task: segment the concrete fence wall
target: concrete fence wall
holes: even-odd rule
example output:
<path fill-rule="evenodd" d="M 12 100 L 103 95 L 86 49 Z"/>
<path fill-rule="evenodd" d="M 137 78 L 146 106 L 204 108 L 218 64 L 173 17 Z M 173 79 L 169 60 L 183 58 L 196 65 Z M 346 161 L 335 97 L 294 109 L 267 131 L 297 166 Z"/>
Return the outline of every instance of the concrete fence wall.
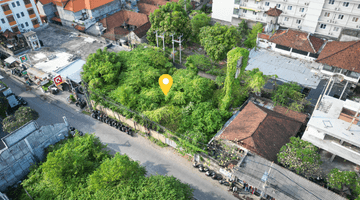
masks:
<path fill-rule="evenodd" d="M 10 134 L 13 136 L 19 135 L 22 137 L 12 137 L 14 138 L 18 138 L 18 141 L 11 143 L 11 146 L 8 146 L 4 149 L 0 150 L 0 191 L 3 192 L 8 187 L 13 185 L 25 177 L 29 172 L 30 166 L 44 159 L 45 157 L 45 153 L 44 149 L 50 145 L 58 142 L 63 139 L 67 136 L 68 132 L 67 126 L 63 123 L 55 124 L 53 125 L 43 126 L 34 131 L 32 129 L 30 133 L 23 133 L 30 130 L 25 127 L 30 126 L 34 126 L 35 121 L 33 121 Z M 21 136 L 26 135 L 25 138 Z"/>
<path fill-rule="evenodd" d="M 144 133 L 147 133 L 148 131 L 145 127 L 141 125 L 136 123 L 134 120 L 130 119 L 128 119 L 125 117 L 116 112 L 112 111 L 112 110 L 101 105 L 97 105 L 95 108 L 108 116 L 112 117 L 116 119 L 121 122 L 128 124 L 131 128 L 138 130 Z M 154 137 L 155 139 L 159 140 L 164 143 L 168 144 L 174 147 L 176 147 L 176 143 L 171 140 L 170 139 L 165 137 L 166 136 L 154 130 L 150 130 L 150 136 Z M 95 105 L 93 101 L 92 100 L 92 104 Z"/>

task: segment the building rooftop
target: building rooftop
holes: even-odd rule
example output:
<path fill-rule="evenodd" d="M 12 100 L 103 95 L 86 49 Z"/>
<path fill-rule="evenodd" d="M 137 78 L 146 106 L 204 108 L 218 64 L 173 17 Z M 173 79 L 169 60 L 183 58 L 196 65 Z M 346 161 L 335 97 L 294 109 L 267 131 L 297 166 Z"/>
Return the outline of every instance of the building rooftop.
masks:
<path fill-rule="evenodd" d="M 250 101 L 240 112 L 230 124 L 228 125 L 220 136 L 220 138 L 230 140 L 238 143 L 251 151 L 256 153 L 265 158 L 272 161 L 276 161 L 276 155 L 282 146 L 289 142 L 289 138 L 296 135 L 300 128 L 306 118 L 305 114 L 298 113 L 287 109 L 276 109 L 271 110 L 266 108 L 268 106 L 264 105 L 264 107 L 257 105 Z M 282 114 L 287 112 L 291 113 L 289 117 Z M 296 119 L 302 120 L 300 122 Z"/>
<path fill-rule="evenodd" d="M 333 41 L 331 42 L 327 42 L 316 61 L 317 62 L 328 65 L 333 66 L 352 71 L 360 73 L 360 41 L 353 41 L 345 42 Z"/>
<path fill-rule="evenodd" d="M 308 33 L 300 31 L 289 29 L 285 30 L 279 30 L 275 32 L 275 34 L 270 37 L 269 41 L 273 43 L 299 50 L 312 53 L 318 53 L 319 50 L 324 43 L 324 40 L 321 39 L 313 36 Z"/>
<path fill-rule="evenodd" d="M 277 9 L 276 6 L 273 8 L 269 8 L 269 10 L 264 12 L 266 13 L 266 14 L 270 16 L 275 16 L 275 17 L 279 16 L 282 12 L 282 10 Z"/>
<path fill-rule="evenodd" d="M 92 10 L 99 7 L 114 1 L 115 0 L 69 0 L 67 1 L 66 1 L 64 9 L 67 10 L 74 12 L 77 12 L 84 9 Z"/>
<path fill-rule="evenodd" d="M 137 6 L 141 14 L 142 13 L 143 13 L 149 16 L 152 13 L 157 9 L 159 8 L 158 6 L 150 4 L 144 3 L 138 3 Z"/>
<path fill-rule="evenodd" d="M 333 97 L 328 96 L 324 96 L 320 104 L 318 109 L 313 111 L 313 114 L 308 123 L 308 126 L 311 126 L 323 131 L 327 134 L 332 136 L 343 140 L 353 145 L 360 146 L 360 127 L 354 123 L 351 127 L 349 131 L 348 129 L 352 118 L 355 114 L 360 108 L 360 103 L 355 102 L 350 100 L 343 101 Z M 349 111 L 353 111 L 353 115 L 349 115 Z M 359 119 L 359 117 L 356 118 Z"/>
<path fill-rule="evenodd" d="M 254 50 L 253 48 L 250 52 L 248 64 L 245 70 L 251 70 L 257 68 L 262 71 L 264 75 L 277 75 L 279 80 L 286 82 L 295 82 L 305 87 L 313 88 L 315 89 L 318 85 L 321 79 L 321 74 L 312 73 L 311 69 L 320 69 L 321 64 L 314 62 L 310 62 L 299 59 L 290 58 L 285 56 L 283 56 L 278 53 L 262 49 Z"/>

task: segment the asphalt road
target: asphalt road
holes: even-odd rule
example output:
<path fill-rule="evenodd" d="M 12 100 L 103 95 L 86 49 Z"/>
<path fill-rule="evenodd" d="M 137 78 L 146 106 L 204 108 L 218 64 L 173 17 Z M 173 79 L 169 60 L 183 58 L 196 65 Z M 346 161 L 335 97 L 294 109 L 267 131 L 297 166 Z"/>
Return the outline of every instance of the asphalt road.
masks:
<path fill-rule="evenodd" d="M 225 190 L 226 188 L 192 167 L 191 162 L 180 156 L 171 147 L 162 148 L 152 143 L 148 140 L 140 136 L 131 137 L 124 133 L 100 122 L 93 119 L 89 116 L 82 114 L 80 110 L 76 107 L 68 105 L 58 100 L 52 100 L 38 90 L 26 90 L 24 84 L 10 77 L 6 76 L 2 81 L 8 85 L 16 95 L 22 96 L 28 103 L 29 106 L 37 111 L 40 116 L 37 121 L 40 126 L 64 122 L 62 118 L 65 115 L 70 125 L 75 127 L 83 132 L 93 133 L 114 152 L 118 152 L 122 154 L 126 154 L 134 160 L 140 161 L 141 165 L 146 167 L 148 174 L 173 175 L 185 183 L 189 184 L 195 189 L 194 194 L 195 198 L 207 200 L 218 199 L 237 199 Z M 4 76 L 3 72 L 0 73 Z"/>

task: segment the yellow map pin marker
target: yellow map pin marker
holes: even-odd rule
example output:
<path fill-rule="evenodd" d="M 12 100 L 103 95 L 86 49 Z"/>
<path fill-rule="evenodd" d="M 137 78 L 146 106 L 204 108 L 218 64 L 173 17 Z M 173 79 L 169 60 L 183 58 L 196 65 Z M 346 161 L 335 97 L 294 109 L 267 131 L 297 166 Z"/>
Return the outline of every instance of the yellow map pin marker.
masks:
<path fill-rule="evenodd" d="M 160 87 L 165 95 L 167 95 L 169 91 L 170 90 L 173 83 L 173 80 L 171 76 L 167 74 L 162 74 L 164 75 L 161 75 L 159 79 L 159 83 Z"/>

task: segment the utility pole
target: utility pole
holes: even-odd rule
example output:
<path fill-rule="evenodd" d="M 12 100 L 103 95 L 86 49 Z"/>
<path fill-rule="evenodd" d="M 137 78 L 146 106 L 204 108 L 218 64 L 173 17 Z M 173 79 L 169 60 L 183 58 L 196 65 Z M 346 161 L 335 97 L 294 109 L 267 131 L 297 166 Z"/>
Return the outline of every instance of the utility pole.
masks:
<path fill-rule="evenodd" d="M 170 35 L 172 38 L 172 44 L 173 48 L 172 52 L 173 54 L 172 55 L 173 59 L 173 63 L 175 63 L 175 58 L 174 45 L 174 33 L 171 35 Z"/>
<path fill-rule="evenodd" d="M 182 35 L 178 37 L 178 40 L 174 40 L 174 34 L 170 35 L 172 36 L 173 52 L 174 55 L 174 42 L 179 43 L 180 49 L 180 65 L 181 63 L 181 44 L 183 40 L 180 39 L 183 37 L 183 33 Z M 173 61 L 174 62 L 175 62 L 174 58 Z"/>
<path fill-rule="evenodd" d="M 261 195 L 263 198 L 265 194 L 265 190 L 267 185 L 267 181 L 270 176 L 270 174 L 272 167 L 273 163 L 272 161 L 270 168 L 269 168 L 267 177 L 263 185 L 263 190 Z"/>
<path fill-rule="evenodd" d="M 157 36 L 163 39 L 163 50 L 165 54 L 165 44 L 164 40 L 166 31 L 162 33 L 161 36 Z"/>
<path fill-rule="evenodd" d="M 157 29 L 154 33 L 156 33 L 156 37 L 157 47 L 159 47 L 158 42 L 158 33 L 157 35 L 158 31 Z"/>

